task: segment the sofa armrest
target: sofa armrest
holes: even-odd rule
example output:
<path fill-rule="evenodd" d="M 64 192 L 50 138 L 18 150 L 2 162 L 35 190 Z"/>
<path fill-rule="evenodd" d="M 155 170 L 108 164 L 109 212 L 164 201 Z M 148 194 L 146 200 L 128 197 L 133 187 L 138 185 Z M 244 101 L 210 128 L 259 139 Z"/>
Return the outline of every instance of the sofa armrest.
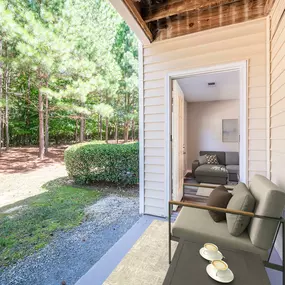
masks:
<path fill-rule="evenodd" d="M 237 210 L 220 208 L 219 207 L 215 207 L 199 204 L 189 202 L 185 202 L 169 201 L 168 214 L 168 237 L 169 243 L 168 241 L 169 247 L 169 263 L 170 265 L 172 259 L 171 250 L 171 241 L 173 240 L 178 241 L 180 240 L 172 236 L 172 218 L 171 220 L 172 213 L 172 205 L 182 206 L 200 209 L 203 210 L 210 210 L 218 212 L 228 213 L 232 214 L 237 215 L 247 216 L 251 218 L 255 218 L 271 220 L 278 222 L 277 234 L 279 232 L 279 228 L 282 223 L 283 230 L 285 226 L 285 220 L 283 217 L 277 218 L 276 217 L 264 216 L 258 215 L 252 212 L 241 211 Z M 276 265 L 271 263 L 267 261 L 266 263 L 265 263 L 267 267 L 276 269 Z M 282 271 L 285 268 L 279 265 L 278 270 Z M 269 257 L 272 254 L 270 253 Z"/>
<path fill-rule="evenodd" d="M 184 186 L 196 187 L 200 187 L 202 185 L 198 184 L 188 183 L 184 183 Z M 217 186 L 209 185 L 203 185 L 203 188 L 205 188 L 213 189 Z M 222 185 L 228 190 L 232 190 L 235 188 L 232 186 L 226 185 Z"/>
<path fill-rule="evenodd" d="M 199 165 L 200 165 L 199 160 L 194 160 L 192 163 L 192 174 L 194 178 L 195 176 L 195 172 Z"/>
<path fill-rule="evenodd" d="M 211 211 L 227 213 L 238 215 L 253 217 L 262 217 L 256 215 L 252 212 L 248 212 L 244 211 L 230 209 L 224 208 L 215 207 L 206 205 L 193 203 L 189 202 L 185 202 L 169 201 L 169 206 L 171 205 L 175 205 L 189 207 L 205 210 L 211 210 Z M 277 220 L 279 219 L 277 218 L 276 218 Z M 263 218 L 265 218 L 264 216 Z M 266 218 L 268 218 L 267 216 Z M 275 219 L 274 217 L 273 219 Z"/>

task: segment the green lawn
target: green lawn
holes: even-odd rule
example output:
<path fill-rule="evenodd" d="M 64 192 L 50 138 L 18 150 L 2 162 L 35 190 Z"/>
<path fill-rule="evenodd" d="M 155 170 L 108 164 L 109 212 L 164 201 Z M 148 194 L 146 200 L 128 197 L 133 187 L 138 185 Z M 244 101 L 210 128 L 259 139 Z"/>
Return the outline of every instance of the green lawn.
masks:
<path fill-rule="evenodd" d="M 77 188 L 65 185 L 56 181 L 54 181 L 43 186 L 49 191 L 42 194 L 19 203 L 12 206 L 28 205 L 17 212 L 6 214 L 0 208 L 0 267 L 7 266 L 45 246 L 52 238 L 55 231 L 62 230 L 68 230 L 79 225 L 84 219 L 84 208 L 88 205 L 94 203 L 100 196 L 99 191 Z"/>

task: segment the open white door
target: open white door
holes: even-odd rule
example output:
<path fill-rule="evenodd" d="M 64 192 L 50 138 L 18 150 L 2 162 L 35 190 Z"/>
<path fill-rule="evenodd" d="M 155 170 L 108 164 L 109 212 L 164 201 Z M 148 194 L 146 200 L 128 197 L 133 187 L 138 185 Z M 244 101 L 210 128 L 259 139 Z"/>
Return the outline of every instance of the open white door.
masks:
<path fill-rule="evenodd" d="M 185 159 L 184 157 L 185 153 L 184 136 L 184 95 L 178 83 L 174 79 L 173 83 L 173 87 L 172 96 L 173 100 L 172 113 L 172 199 L 176 201 L 180 201 L 183 197 L 183 190 L 185 166 L 184 163 Z"/>

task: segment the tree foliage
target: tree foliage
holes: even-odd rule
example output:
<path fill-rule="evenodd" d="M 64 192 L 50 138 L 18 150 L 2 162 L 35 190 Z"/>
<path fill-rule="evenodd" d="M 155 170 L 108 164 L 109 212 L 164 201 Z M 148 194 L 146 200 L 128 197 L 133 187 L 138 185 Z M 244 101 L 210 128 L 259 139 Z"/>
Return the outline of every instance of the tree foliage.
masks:
<path fill-rule="evenodd" d="M 137 136 L 138 98 L 138 77 L 137 73 L 138 61 L 137 41 L 133 34 L 111 6 L 107 0 L 51 0 L 47 1 L 31 0 L 0 0 L 0 142 L 1 146 L 40 144 L 40 150 L 43 151 L 44 136 L 46 152 L 49 143 L 71 142 L 86 139 L 101 139 L 104 132 L 107 142 L 109 137 L 117 139 L 120 137 L 128 140 L 130 132 L 133 139 Z"/>

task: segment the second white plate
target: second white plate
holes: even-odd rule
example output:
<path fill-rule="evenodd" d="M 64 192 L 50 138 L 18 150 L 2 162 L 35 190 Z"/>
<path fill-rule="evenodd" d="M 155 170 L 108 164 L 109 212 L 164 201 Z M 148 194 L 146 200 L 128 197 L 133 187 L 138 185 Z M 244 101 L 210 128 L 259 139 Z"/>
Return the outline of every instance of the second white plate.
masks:
<path fill-rule="evenodd" d="M 221 283 L 229 283 L 233 281 L 234 277 L 234 276 L 233 272 L 229 269 L 228 268 L 228 272 L 227 276 L 226 276 L 222 278 L 218 276 L 216 276 L 216 271 L 212 264 L 209 264 L 206 268 L 206 270 L 209 276 L 213 279 Z"/>
<path fill-rule="evenodd" d="M 204 253 L 204 248 L 201 248 L 199 252 L 201 256 L 205 259 L 209 261 L 217 260 L 221 260 L 223 259 L 223 255 L 222 254 L 219 250 L 216 255 L 212 257 L 210 257 Z"/>

